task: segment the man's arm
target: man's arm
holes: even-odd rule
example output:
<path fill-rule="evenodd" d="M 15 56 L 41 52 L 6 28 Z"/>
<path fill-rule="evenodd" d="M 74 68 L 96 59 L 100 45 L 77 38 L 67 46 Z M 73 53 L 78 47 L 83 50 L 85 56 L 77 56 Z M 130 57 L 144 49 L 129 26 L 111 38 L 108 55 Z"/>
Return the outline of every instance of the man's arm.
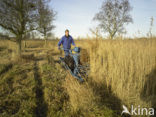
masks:
<path fill-rule="evenodd" d="M 72 40 L 72 45 L 75 46 L 76 46 L 73 38 L 71 36 Z"/>
<path fill-rule="evenodd" d="M 63 37 L 62 37 L 58 44 L 58 47 L 62 46 L 60 45 L 63 44 Z"/>

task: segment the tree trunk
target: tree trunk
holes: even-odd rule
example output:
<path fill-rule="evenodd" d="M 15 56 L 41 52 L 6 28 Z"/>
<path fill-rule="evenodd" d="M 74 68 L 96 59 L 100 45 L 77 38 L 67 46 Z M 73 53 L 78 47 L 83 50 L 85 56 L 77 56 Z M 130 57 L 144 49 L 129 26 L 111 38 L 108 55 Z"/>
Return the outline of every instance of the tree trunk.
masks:
<path fill-rule="evenodd" d="M 45 45 L 44 45 L 46 49 L 47 45 L 47 35 L 45 27 L 44 29 L 44 33 Z"/>
<path fill-rule="evenodd" d="M 112 32 L 109 32 L 110 36 L 110 39 L 113 40 L 116 33 L 116 31 Z"/>
<path fill-rule="evenodd" d="M 116 34 L 110 34 L 110 39 L 113 40 L 115 35 Z"/>
<path fill-rule="evenodd" d="M 45 37 L 45 48 L 47 45 L 47 39 Z"/>
<path fill-rule="evenodd" d="M 113 40 L 113 35 L 110 35 L 110 39 Z"/>
<path fill-rule="evenodd" d="M 18 46 L 17 51 L 17 56 L 19 56 L 20 58 L 21 55 L 22 43 L 23 42 L 19 41 L 17 43 Z"/>
<path fill-rule="evenodd" d="M 24 48 L 26 48 L 26 41 L 24 39 Z"/>

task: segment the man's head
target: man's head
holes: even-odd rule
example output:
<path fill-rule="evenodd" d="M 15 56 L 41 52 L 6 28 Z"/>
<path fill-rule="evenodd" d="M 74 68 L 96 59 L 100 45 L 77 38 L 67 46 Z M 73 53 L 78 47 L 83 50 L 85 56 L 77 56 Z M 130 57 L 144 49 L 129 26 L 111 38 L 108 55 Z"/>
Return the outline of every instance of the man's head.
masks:
<path fill-rule="evenodd" d="M 69 30 L 67 28 L 65 31 L 65 36 L 67 36 L 68 38 L 69 34 Z"/>

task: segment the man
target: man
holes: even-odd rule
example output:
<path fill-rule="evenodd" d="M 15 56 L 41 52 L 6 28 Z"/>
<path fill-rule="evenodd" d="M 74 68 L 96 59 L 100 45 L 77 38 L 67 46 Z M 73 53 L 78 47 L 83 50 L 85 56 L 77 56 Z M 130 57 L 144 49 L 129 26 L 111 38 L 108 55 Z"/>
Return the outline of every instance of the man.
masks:
<path fill-rule="evenodd" d="M 65 56 L 68 56 L 69 55 L 69 51 L 71 48 L 71 43 L 74 47 L 75 45 L 74 41 L 72 37 L 72 36 L 69 35 L 69 30 L 67 30 L 69 29 L 65 30 L 65 36 L 63 36 L 61 40 L 60 40 L 58 44 L 58 48 L 60 49 L 60 46 L 63 45 L 64 53 L 65 51 Z"/>

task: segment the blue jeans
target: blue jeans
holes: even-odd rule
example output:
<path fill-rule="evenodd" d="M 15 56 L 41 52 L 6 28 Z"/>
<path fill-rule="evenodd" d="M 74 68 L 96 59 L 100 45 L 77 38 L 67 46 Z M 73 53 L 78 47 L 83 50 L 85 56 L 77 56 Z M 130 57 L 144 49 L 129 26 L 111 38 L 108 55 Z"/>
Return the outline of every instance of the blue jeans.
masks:
<path fill-rule="evenodd" d="M 70 55 L 69 50 L 65 50 L 64 53 L 65 51 L 65 57 L 69 55 L 69 53 Z"/>

